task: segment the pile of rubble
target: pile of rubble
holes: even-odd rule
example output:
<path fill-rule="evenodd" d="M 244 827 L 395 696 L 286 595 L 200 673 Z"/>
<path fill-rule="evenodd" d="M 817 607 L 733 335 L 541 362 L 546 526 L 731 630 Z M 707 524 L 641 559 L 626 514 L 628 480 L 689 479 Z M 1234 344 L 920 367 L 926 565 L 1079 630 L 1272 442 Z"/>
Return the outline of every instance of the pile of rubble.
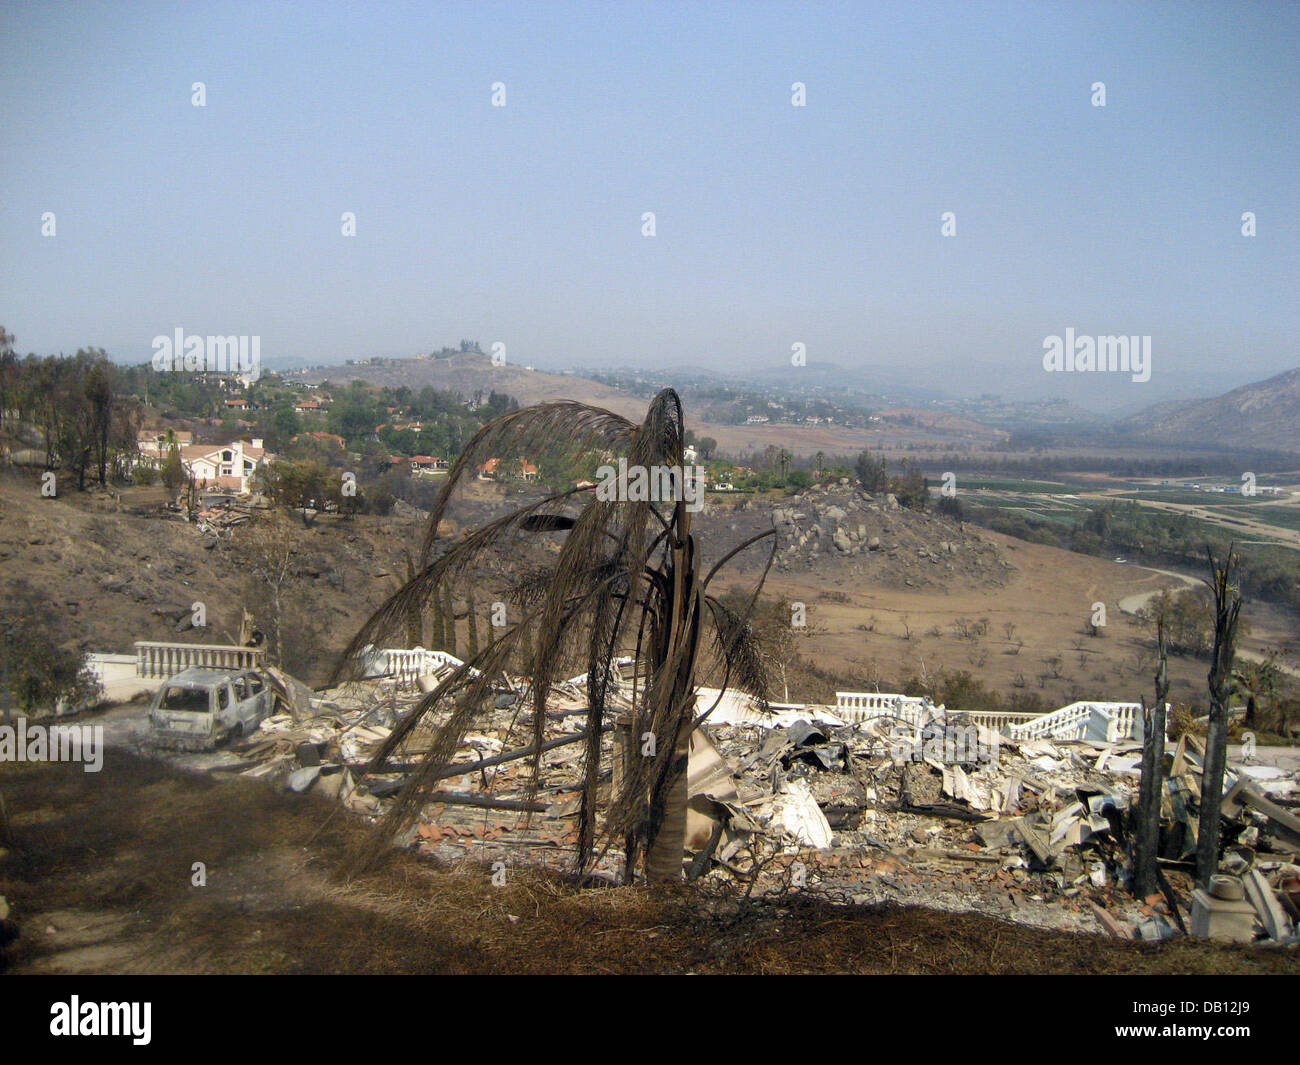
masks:
<path fill-rule="evenodd" d="M 869 574 L 892 585 L 923 586 L 959 578 L 984 583 L 1001 584 L 1011 567 L 993 544 L 957 522 L 934 514 L 905 509 L 892 494 L 871 494 L 853 486 L 817 486 L 791 496 L 774 508 L 745 501 L 729 506 L 709 506 L 704 517 L 706 529 L 710 522 L 726 523 L 728 533 L 741 538 L 774 526 L 779 535 L 775 567 L 780 572 L 804 572 L 829 567 L 850 574 Z"/>
<path fill-rule="evenodd" d="M 482 861 L 499 857 L 482 851 L 483 845 L 493 843 L 512 861 L 524 849 L 544 852 L 527 859 L 563 868 L 571 864 L 579 796 L 577 745 L 584 737 L 585 693 L 576 681 L 557 686 L 547 703 L 538 787 L 530 789 L 532 713 L 525 686 L 503 679 L 496 694 L 496 707 L 478 729 L 467 734 L 419 823 L 399 841 L 449 861 L 472 853 Z M 385 764 L 383 773 L 367 775 L 365 770 L 398 721 L 460 663 L 446 653 L 425 653 L 429 667 L 412 683 L 405 652 L 382 652 L 372 657 L 371 677 L 313 694 L 309 705 L 269 717 L 236 748 L 237 761 L 215 765 L 212 770 L 277 780 L 293 792 L 323 795 L 360 815 L 376 819 L 421 760 L 433 737 L 433 725 L 417 728 Z M 620 865 L 617 855 L 606 855 L 600 866 L 612 876 Z M 602 738 L 609 753 L 612 736 Z"/>
<path fill-rule="evenodd" d="M 988 910 L 1031 922 L 1085 928 L 1098 922 L 1115 936 L 1160 939 L 1188 930 L 1208 934 L 1207 905 L 1192 889 L 1202 750 L 1192 735 L 1180 739 L 1170 760 L 1163 806 L 1160 856 L 1166 891 L 1135 901 L 1123 892 L 1130 876 L 1129 813 L 1138 791 L 1141 743 L 1048 739 L 1016 740 L 933 707 L 928 721 L 918 726 L 883 717 L 846 724 L 830 713 L 785 723 L 708 725 L 720 756 L 734 766 L 732 794 L 709 793 L 718 803 L 711 812 L 722 822 L 735 806 L 744 818 L 728 822 L 723 840 L 730 843 L 755 830 L 780 840 L 789 855 L 830 848 L 835 860 L 817 876 L 823 886 L 860 902 L 902 897 L 934 906 L 945 889 L 960 908 Z M 1276 801 L 1300 788 L 1295 776 L 1263 766 L 1245 766 L 1230 775 L 1224 804 L 1226 853 L 1223 871 L 1245 876 L 1253 918 L 1235 926 L 1230 938 L 1292 941 L 1300 912 L 1300 819 Z M 792 801 L 800 812 L 794 827 L 785 814 Z"/>
<path fill-rule="evenodd" d="M 1016 738 L 923 700 L 880 699 L 884 708 L 852 716 L 829 707 L 761 708 L 742 698 L 704 690 L 699 701 L 703 721 L 691 737 L 686 863 L 692 878 L 721 886 L 739 881 L 755 892 L 805 888 L 860 903 L 890 900 L 997 914 L 1026 923 L 1155 940 L 1186 932 L 1237 939 L 1295 943 L 1300 917 L 1300 820 L 1289 806 L 1300 788 L 1296 773 L 1261 765 L 1230 765 L 1223 804 L 1225 854 L 1221 877 L 1204 893 L 1192 883 L 1203 750 L 1191 734 L 1178 739 L 1167 758 L 1159 852 L 1162 891 L 1144 899 L 1130 898 L 1130 812 L 1138 792 L 1142 744 L 1132 740 Z M 493 713 L 465 741 L 418 824 L 400 841 L 439 857 L 569 864 L 575 839 L 586 678 L 559 685 L 547 705 L 539 785 L 530 790 L 531 710 L 524 683 L 502 677 Z M 267 719 L 241 750 L 240 772 L 280 778 L 293 791 L 324 793 L 360 815 L 377 818 L 428 747 L 432 731 L 416 729 L 377 777 L 363 771 L 399 719 L 456 664 L 445 655 L 414 686 L 399 676 L 379 676 L 313 695 L 309 707 Z M 605 735 L 604 798 L 617 782 L 618 713 Z M 596 872 L 616 876 L 622 855 L 608 852 Z"/>
<path fill-rule="evenodd" d="M 205 501 L 195 514 L 195 524 L 199 531 L 205 534 L 218 536 L 236 527 L 247 524 L 251 521 L 253 512 L 252 506 L 233 497 L 214 497 Z"/>

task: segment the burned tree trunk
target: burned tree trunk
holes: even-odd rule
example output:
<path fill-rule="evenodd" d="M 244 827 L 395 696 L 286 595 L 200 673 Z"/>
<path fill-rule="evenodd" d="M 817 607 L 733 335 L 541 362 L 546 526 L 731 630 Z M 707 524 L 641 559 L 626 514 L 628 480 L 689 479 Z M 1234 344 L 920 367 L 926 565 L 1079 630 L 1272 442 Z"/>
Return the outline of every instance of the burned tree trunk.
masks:
<path fill-rule="evenodd" d="M 1207 889 L 1210 877 L 1217 871 L 1221 821 L 1221 809 L 1227 750 L 1228 704 L 1232 688 L 1231 681 L 1238 621 L 1242 600 L 1233 579 L 1240 560 L 1230 545 L 1223 561 L 1216 560 L 1211 548 L 1206 549 L 1212 577 L 1207 581 L 1214 595 L 1214 643 L 1208 679 L 1210 702 L 1205 757 L 1201 785 L 1201 796 L 1196 859 L 1198 885 Z"/>
<path fill-rule="evenodd" d="M 457 639 L 455 615 L 450 587 L 444 589 L 441 609 L 445 636 L 444 649 L 453 656 L 457 656 Z"/>
<path fill-rule="evenodd" d="M 424 625 L 423 612 L 419 604 L 413 603 L 408 606 L 405 616 L 406 638 L 406 646 L 409 648 L 424 647 Z M 409 552 L 404 551 L 406 572 L 406 578 L 408 582 L 414 580 L 417 575 L 417 570 L 414 560 Z M 398 589 L 403 586 L 399 582 Z"/>
<path fill-rule="evenodd" d="M 477 608 L 472 586 L 467 593 L 467 601 L 466 610 L 468 630 L 468 656 L 471 660 L 479 654 L 479 645 L 477 623 Z"/>
<path fill-rule="evenodd" d="M 1135 829 L 1135 844 L 1133 889 L 1135 896 L 1144 897 L 1154 893 L 1158 888 L 1157 869 L 1160 816 L 1163 791 L 1166 701 L 1170 687 L 1167 674 L 1167 655 L 1163 615 L 1157 619 L 1158 668 L 1155 677 L 1155 703 L 1149 709 L 1143 701 L 1143 747 L 1140 788 Z"/>
<path fill-rule="evenodd" d="M 445 633 L 441 602 L 435 594 L 431 599 L 429 610 L 431 622 L 430 646 L 435 650 L 447 650 L 447 639 Z"/>

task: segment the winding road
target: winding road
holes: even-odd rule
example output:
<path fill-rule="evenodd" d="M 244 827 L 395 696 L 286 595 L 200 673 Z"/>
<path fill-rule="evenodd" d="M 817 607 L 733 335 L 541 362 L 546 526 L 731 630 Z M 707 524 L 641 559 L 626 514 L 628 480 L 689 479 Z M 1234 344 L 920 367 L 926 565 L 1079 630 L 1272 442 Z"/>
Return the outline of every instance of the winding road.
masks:
<path fill-rule="evenodd" d="M 1148 591 L 1134 593 L 1119 599 L 1118 604 L 1120 609 L 1124 614 L 1136 615 L 1165 589 L 1157 588 Z M 1171 577 L 1181 582 L 1180 586 L 1170 590 L 1175 593 L 1182 592 L 1203 584 L 1199 580 L 1174 571 L 1134 565 L 1132 569 L 1140 569 L 1151 574 Z M 1264 661 L 1266 656 L 1256 652 L 1238 648 L 1236 654 L 1239 658 L 1256 663 Z M 1293 677 L 1300 678 L 1300 670 L 1278 661 L 1274 665 L 1281 672 Z"/>

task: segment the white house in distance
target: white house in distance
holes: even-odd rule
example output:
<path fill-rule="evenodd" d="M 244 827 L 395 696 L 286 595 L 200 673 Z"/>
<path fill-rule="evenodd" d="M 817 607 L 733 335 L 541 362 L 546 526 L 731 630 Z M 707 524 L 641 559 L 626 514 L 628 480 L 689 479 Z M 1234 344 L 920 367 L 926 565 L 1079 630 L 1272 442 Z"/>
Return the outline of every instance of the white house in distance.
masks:
<path fill-rule="evenodd" d="M 168 430 L 156 429 L 141 429 L 138 434 L 137 441 L 140 452 L 147 457 L 157 458 L 161 456 L 167 445 L 168 439 Z M 182 430 L 171 430 L 171 437 L 178 446 L 187 446 L 193 443 L 193 432 Z"/>
<path fill-rule="evenodd" d="M 179 439 L 181 463 L 200 488 L 222 488 L 245 494 L 249 491 L 251 480 L 259 464 L 273 457 L 265 448 L 263 438 L 255 438 L 250 441 L 240 440 L 225 444 L 192 444 Z M 165 458 L 166 440 L 160 433 L 138 443 L 142 455 L 160 462 Z"/>
<path fill-rule="evenodd" d="M 181 448 L 181 461 L 200 488 L 218 487 L 232 489 L 241 494 L 249 492 L 249 483 L 259 464 L 268 457 L 261 438 L 254 438 L 251 442 L 240 440 L 221 445 L 199 444 Z"/>

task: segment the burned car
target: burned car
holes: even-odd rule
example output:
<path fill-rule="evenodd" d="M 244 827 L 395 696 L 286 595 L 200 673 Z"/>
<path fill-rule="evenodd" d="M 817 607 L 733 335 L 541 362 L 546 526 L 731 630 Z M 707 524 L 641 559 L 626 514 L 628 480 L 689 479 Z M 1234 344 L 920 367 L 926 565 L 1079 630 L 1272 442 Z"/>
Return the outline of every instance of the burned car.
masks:
<path fill-rule="evenodd" d="M 273 692 L 259 672 L 250 670 L 236 671 L 193 667 L 173 676 L 160 687 L 150 707 L 150 738 L 156 745 L 187 750 L 205 750 L 214 748 L 220 741 L 250 733 L 270 713 L 273 705 Z"/>

